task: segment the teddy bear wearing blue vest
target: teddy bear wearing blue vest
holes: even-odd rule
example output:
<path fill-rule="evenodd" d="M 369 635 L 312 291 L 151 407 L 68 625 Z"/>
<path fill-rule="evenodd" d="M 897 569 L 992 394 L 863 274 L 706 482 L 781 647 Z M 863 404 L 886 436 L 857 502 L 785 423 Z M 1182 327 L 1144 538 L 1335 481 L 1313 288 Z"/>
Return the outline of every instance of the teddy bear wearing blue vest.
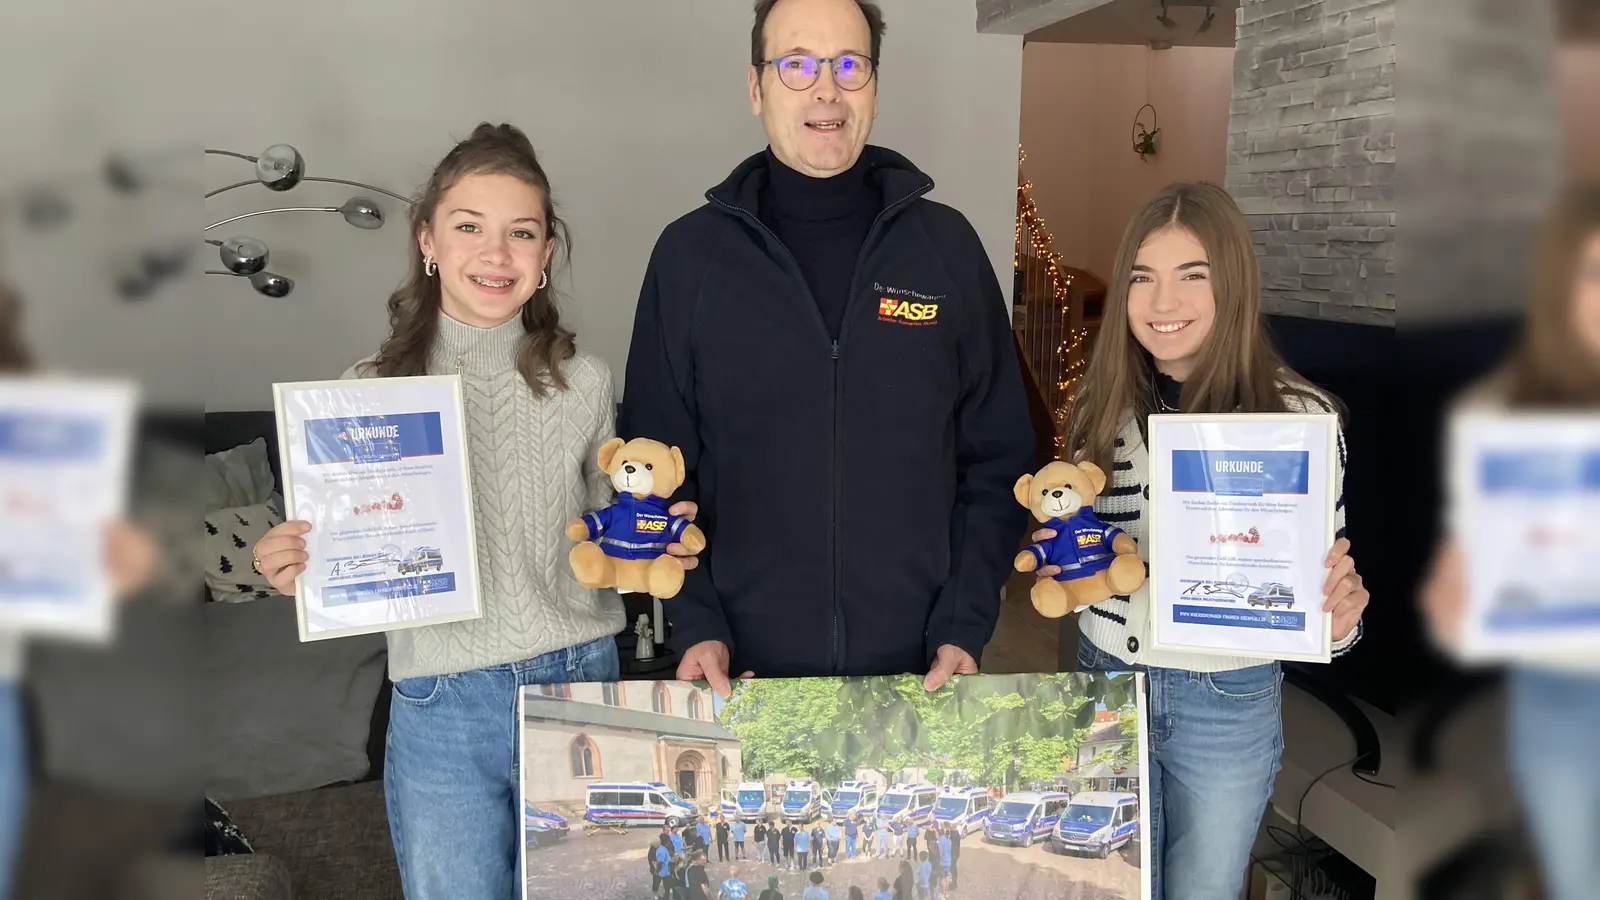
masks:
<path fill-rule="evenodd" d="M 1017 501 L 1030 510 L 1043 527 L 1056 531 L 1055 537 L 1031 545 L 1016 556 L 1014 569 L 1027 573 L 1053 564 L 1063 570 L 1052 578 L 1039 578 L 1030 592 L 1033 605 L 1043 616 L 1057 618 L 1115 596 L 1131 594 L 1145 583 L 1145 566 L 1137 554 L 1137 543 L 1121 529 L 1105 523 L 1094 514 L 1093 503 L 1106 484 L 1105 472 L 1089 461 L 1075 464 L 1054 460 L 1034 475 L 1023 475 L 1013 488 Z"/>
<path fill-rule="evenodd" d="M 668 514 L 668 499 L 683 483 L 686 472 L 680 449 L 640 437 L 629 442 L 615 437 L 598 450 L 598 464 L 609 474 L 618 498 L 612 505 L 569 522 L 565 531 L 570 539 L 581 542 L 569 553 L 569 563 L 577 581 L 590 589 L 613 587 L 669 600 L 681 590 L 685 575 L 682 561 L 666 552 L 668 545 L 677 541 L 696 554 L 706 547 L 705 534 L 685 517 Z"/>

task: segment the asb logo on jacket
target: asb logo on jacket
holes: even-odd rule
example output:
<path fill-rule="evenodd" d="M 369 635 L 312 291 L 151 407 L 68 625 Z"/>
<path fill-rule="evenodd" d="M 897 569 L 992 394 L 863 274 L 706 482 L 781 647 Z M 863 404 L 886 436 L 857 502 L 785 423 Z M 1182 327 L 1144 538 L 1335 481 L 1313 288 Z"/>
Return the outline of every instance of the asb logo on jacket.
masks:
<path fill-rule="evenodd" d="M 881 297 L 879 308 L 879 321 L 913 326 L 937 325 L 938 303 L 920 303 L 886 297 Z"/>

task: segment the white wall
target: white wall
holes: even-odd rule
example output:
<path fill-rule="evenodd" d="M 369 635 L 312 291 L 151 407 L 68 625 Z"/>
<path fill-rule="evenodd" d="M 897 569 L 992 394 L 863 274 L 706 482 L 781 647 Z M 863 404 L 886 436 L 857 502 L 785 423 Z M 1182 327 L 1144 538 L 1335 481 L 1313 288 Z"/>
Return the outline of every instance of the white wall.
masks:
<path fill-rule="evenodd" d="M 649 252 L 663 226 L 703 202 L 703 192 L 766 142 L 758 121 L 749 115 L 745 81 L 751 15 L 748 0 L 675 0 L 671 3 L 467 0 L 443 4 L 418 0 L 280 0 L 262 12 L 281 25 L 254 27 L 256 12 L 210 15 L 215 30 L 191 90 L 203 108 L 206 146 L 254 153 L 274 142 L 291 142 L 304 153 L 311 174 L 355 179 L 410 194 L 442 155 L 481 120 L 510 121 L 528 132 L 550 173 L 559 206 L 573 227 L 576 251 L 564 314 L 582 344 L 610 362 L 620 393 L 634 306 Z M 357 359 L 373 351 L 386 333 L 385 299 L 402 273 L 403 205 L 388 201 L 392 223 L 379 233 L 354 230 L 334 216 L 293 213 L 239 223 L 274 248 L 272 267 L 297 279 L 296 293 L 276 302 L 219 276 L 206 282 L 201 385 L 207 410 L 268 409 L 272 381 L 335 377 Z M 938 182 L 933 197 L 959 208 L 974 222 L 1009 294 L 1021 56 L 1020 38 L 976 35 L 972 0 L 884 0 L 887 22 L 879 118 L 872 140 L 905 153 Z M 338 205 L 351 191 L 338 185 L 306 185 L 284 196 L 249 187 L 212 199 L 204 212 L 216 220 L 281 200 L 286 205 Z M 204 163 L 209 187 L 251 177 L 249 164 L 212 155 Z M 166 346 L 194 353 L 193 341 L 172 337 Z"/>
<path fill-rule="evenodd" d="M 1225 177 L 1228 116 L 1232 86 L 1233 48 L 1181 47 L 1156 52 L 1142 46 L 1034 42 L 1025 47 L 1022 89 L 1022 142 L 1028 156 L 1023 172 L 1033 185 L 1032 194 L 1064 262 L 1108 280 L 1124 228 L 1138 208 L 1165 185 L 1178 181 L 1209 180 L 1220 184 Z M 1133 150 L 1134 117 L 1147 102 L 1156 108 L 1158 154 L 1142 160 Z M 1148 109 L 1140 121 L 1151 122 Z"/>

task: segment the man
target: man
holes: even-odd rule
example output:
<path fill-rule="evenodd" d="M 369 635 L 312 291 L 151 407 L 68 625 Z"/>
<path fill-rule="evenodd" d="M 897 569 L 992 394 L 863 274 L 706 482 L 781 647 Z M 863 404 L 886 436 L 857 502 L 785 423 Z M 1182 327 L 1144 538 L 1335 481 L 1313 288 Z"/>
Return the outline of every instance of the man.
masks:
<path fill-rule="evenodd" d="M 959 881 L 959 861 L 961 853 L 961 847 L 963 836 L 963 829 L 959 827 L 952 827 L 950 834 L 950 876 L 952 889 L 958 887 Z"/>
<path fill-rule="evenodd" d="M 809 867 L 811 835 L 803 826 L 795 830 L 794 839 L 794 847 L 798 870 L 804 871 Z"/>
<path fill-rule="evenodd" d="M 950 875 L 952 868 L 952 846 L 951 829 L 946 828 L 938 838 L 936 842 L 930 841 L 931 845 L 937 849 L 939 864 L 936 868 L 937 875 L 941 882 Z"/>
<path fill-rule="evenodd" d="M 768 850 L 772 865 L 780 867 L 783 858 L 780 849 L 780 843 L 783 837 L 782 833 L 775 823 L 769 823 L 767 832 Z"/>
<path fill-rule="evenodd" d="M 704 852 L 697 852 L 686 874 L 685 882 L 690 900 L 712 900 L 709 894 L 709 880 L 706 870 L 707 858 Z"/>
<path fill-rule="evenodd" d="M 736 820 L 732 823 L 731 830 L 734 844 L 735 860 L 741 860 L 746 859 L 746 823 L 741 820 Z M 762 838 L 759 833 L 757 839 L 758 844 Z"/>
<path fill-rule="evenodd" d="M 731 830 L 725 819 L 719 818 L 715 830 L 719 862 L 727 862 L 729 858 L 729 842 Z"/>
<path fill-rule="evenodd" d="M 956 673 L 974 673 L 998 616 L 999 594 L 1027 522 L 1011 491 L 1019 475 L 1034 468 L 1033 435 L 1003 295 L 977 234 L 959 212 L 924 198 L 934 182 L 898 153 L 866 144 L 875 112 L 883 16 L 866 0 L 761 0 L 756 8 L 748 86 L 752 109 L 762 120 L 770 144 L 707 193 L 708 204 L 667 226 L 653 251 L 634 319 L 620 432 L 680 447 L 688 475 L 677 499 L 694 501 L 710 545 L 667 610 L 681 680 L 703 679 L 727 696 L 730 672 L 784 677 L 928 672 L 924 686 L 934 691 Z"/>
<path fill-rule="evenodd" d="M 719 900 L 747 900 L 748 886 L 739 878 L 740 872 L 740 867 L 735 866 L 730 869 L 729 876 L 722 884 L 719 893 Z"/>

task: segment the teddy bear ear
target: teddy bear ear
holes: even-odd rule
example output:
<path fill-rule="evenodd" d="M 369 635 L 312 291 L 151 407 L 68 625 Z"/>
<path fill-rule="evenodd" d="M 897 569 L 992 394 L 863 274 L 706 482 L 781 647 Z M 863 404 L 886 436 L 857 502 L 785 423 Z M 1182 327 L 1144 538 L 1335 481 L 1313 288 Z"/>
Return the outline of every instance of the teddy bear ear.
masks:
<path fill-rule="evenodd" d="M 686 481 L 686 465 L 680 448 L 674 446 L 670 448 L 670 452 L 675 469 L 676 482 L 680 487 Z"/>
<path fill-rule="evenodd" d="M 1031 491 L 1033 480 L 1032 474 L 1023 474 L 1016 483 L 1014 487 L 1014 496 L 1018 503 L 1024 507 L 1031 508 Z"/>
<path fill-rule="evenodd" d="M 626 443 L 621 437 L 614 437 L 601 446 L 597 454 L 597 461 L 601 469 L 609 474 L 614 459 L 617 453 Z"/>
<path fill-rule="evenodd" d="M 1077 464 L 1078 468 L 1089 478 L 1092 489 L 1098 496 L 1103 490 L 1107 480 L 1104 471 L 1092 462 L 1086 460 Z"/>

